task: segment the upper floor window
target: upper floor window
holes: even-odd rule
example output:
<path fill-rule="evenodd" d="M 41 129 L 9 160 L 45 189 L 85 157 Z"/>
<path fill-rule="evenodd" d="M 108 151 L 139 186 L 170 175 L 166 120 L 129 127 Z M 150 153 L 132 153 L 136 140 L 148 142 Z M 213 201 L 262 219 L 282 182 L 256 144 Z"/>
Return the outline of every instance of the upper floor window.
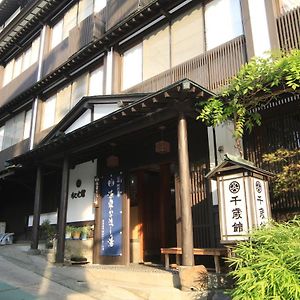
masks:
<path fill-rule="evenodd" d="M 44 102 L 43 105 L 41 123 L 41 130 L 44 130 L 58 123 L 68 112 L 71 108 L 75 106 L 82 97 L 87 96 L 99 95 L 103 94 L 103 68 L 102 66 L 92 71 L 82 75 L 69 84 L 60 89 L 57 93 L 53 95 Z"/>
<path fill-rule="evenodd" d="M 241 13 L 240 0 L 214 0 L 205 5 L 205 23 L 206 41 L 206 45 L 207 51 L 218 46 L 244 33 L 243 32 Z"/>
<path fill-rule="evenodd" d="M 122 89 L 124 90 L 141 82 L 143 78 L 142 77 L 142 44 L 139 44 L 134 47 L 126 51 L 123 55 L 123 62 L 122 83 Z"/>
<path fill-rule="evenodd" d="M 31 122 L 31 118 L 32 110 L 30 109 L 31 110 L 21 112 L 12 118 L 5 122 L 4 126 L 0 127 L 0 150 L 3 150 L 22 141 L 23 140 L 29 138 L 30 134 Z"/>
<path fill-rule="evenodd" d="M 3 83 L 2 86 L 4 86 L 19 75 L 33 64 L 38 61 L 39 51 L 40 39 L 38 36 L 32 43 L 29 48 L 28 48 L 21 54 L 8 62 L 4 69 Z"/>
<path fill-rule="evenodd" d="M 89 16 L 94 13 L 96 13 L 103 9 L 106 5 L 106 0 L 80 0 L 79 2 L 72 6 L 56 24 L 52 27 L 52 31 L 50 44 L 50 48 L 53 49 L 66 38 L 69 36 L 70 30 L 77 26 L 81 22 Z"/>

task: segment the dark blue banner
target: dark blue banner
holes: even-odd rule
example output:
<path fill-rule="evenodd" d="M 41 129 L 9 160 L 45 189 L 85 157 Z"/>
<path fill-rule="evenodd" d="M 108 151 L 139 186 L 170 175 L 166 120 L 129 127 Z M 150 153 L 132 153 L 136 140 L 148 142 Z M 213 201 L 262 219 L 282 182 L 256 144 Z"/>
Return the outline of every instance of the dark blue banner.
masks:
<path fill-rule="evenodd" d="M 102 221 L 101 226 L 102 230 L 101 235 L 102 240 L 101 247 L 101 255 L 106 256 L 122 256 L 122 233 L 123 229 L 122 222 L 122 205 L 123 183 L 123 176 L 122 172 L 110 174 L 104 177 L 101 184 L 102 204 Z"/>

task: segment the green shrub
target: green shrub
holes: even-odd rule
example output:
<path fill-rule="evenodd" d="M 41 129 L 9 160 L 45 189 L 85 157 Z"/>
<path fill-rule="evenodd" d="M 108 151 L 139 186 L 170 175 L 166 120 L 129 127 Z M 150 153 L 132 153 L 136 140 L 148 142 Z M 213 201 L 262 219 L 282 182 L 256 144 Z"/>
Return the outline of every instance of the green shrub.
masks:
<path fill-rule="evenodd" d="M 240 242 L 233 251 L 233 257 L 228 259 L 233 270 L 230 273 L 235 280 L 235 288 L 229 292 L 234 300 L 244 299 L 245 300 L 293 300 L 300 299 L 300 216 L 289 222 L 280 224 L 273 222 L 262 228 L 251 233 L 249 241 Z"/>

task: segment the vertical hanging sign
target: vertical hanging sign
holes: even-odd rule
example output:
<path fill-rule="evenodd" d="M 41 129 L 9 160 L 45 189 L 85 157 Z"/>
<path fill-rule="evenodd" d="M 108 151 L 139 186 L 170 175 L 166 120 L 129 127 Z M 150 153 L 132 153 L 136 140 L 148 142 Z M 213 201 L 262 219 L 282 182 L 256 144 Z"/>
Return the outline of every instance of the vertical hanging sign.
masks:
<path fill-rule="evenodd" d="M 101 240 L 101 255 L 106 256 L 122 256 L 122 232 L 123 228 L 122 221 L 122 205 L 123 183 L 123 175 L 121 171 L 117 173 L 112 173 L 104 177 L 101 186 L 102 197 L 102 201 Z"/>

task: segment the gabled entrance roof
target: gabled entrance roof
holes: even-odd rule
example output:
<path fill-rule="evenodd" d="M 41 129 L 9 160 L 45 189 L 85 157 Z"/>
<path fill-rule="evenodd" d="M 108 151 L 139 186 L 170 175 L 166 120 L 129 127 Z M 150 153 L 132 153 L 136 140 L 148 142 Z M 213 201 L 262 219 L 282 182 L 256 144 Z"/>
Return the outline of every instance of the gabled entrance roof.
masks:
<path fill-rule="evenodd" d="M 206 99 L 214 95 L 214 94 L 191 80 L 185 79 L 173 84 L 157 92 L 145 96 L 140 99 L 133 102 L 106 116 L 69 133 L 65 134 L 59 130 L 64 129 L 63 125 L 68 123 L 68 119 L 72 118 L 73 110 L 58 124 L 42 142 L 41 144 L 32 150 L 9 161 L 10 164 L 32 164 L 33 161 L 42 160 L 54 156 L 62 156 L 65 154 L 77 153 L 94 146 L 108 142 L 115 138 L 175 117 L 182 113 L 188 114 L 196 116 L 195 105 L 201 99 Z M 86 102 L 82 101 L 80 105 L 84 106 Z"/>

